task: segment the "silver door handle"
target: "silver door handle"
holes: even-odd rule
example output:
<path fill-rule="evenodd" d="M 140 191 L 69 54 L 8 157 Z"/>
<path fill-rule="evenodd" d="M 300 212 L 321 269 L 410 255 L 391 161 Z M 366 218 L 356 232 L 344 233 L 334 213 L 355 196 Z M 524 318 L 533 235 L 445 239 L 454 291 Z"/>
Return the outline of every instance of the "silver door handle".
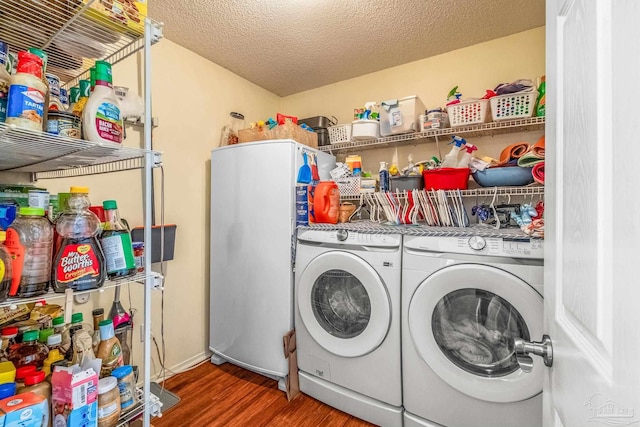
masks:
<path fill-rule="evenodd" d="M 514 349 L 519 366 L 524 372 L 528 373 L 532 371 L 533 367 L 533 360 L 529 354 L 533 354 L 542 357 L 545 365 L 551 367 L 553 363 L 553 347 L 551 338 L 547 335 L 543 335 L 541 342 L 529 342 L 519 338 L 514 339 Z"/>

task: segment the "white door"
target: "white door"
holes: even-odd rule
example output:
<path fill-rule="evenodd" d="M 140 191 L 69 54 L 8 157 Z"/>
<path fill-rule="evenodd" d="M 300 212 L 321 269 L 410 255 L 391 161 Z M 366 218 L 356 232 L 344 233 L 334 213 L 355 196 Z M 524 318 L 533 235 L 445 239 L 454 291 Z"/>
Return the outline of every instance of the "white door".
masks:
<path fill-rule="evenodd" d="M 355 357 L 365 355 L 376 349 L 385 340 L 391 323 L 391 303 L 384 283 L 374 268 L 361 258 L 351 253 L 340 251 L 330 251 L 315 258 L 310 262 L 301 275 L 297 289 L 298 308 L 304 326 L 317 343 L 331 353 L 345 357 Z"/>
<path fill-rule="evenodd" d="M 640 239 L 640 193 L 637 189 L 639 157 L 636 150 L 640 136 L 640 117 L 636 103 L 640 98 L 640 0 L 553 0 L 547 2 L 546 42 L 547 46 L 547 162 L 545 284 L 546 330 L 553 340 L 554 365 L 548 370 L 544 390 L 544 426 L 638 425 L 640 421 L 640 290 L 638 243 Z"/>

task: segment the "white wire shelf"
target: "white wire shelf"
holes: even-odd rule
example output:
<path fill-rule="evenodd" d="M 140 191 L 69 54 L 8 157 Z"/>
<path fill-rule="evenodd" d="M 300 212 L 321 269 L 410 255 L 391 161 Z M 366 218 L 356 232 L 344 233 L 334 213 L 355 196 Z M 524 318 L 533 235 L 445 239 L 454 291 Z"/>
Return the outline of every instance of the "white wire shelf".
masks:
<path fill-rule="evenodd" d="M 161 417 L 162 415 L 161 411 L 162 403 L 159 398 L 152 393 L 149 393 L 150 397 L 148 402 L 143 402 L 143 390 L 139 388 L 136 389 L 138 400 L 134 407 L 134 408 L 121 415 L 121 416 L 116 427 L 123 427 L 128 426 L 130 422 L 142 416 L 146 408 L 149 408 L 151 417 Z"/>
<path fill-rule="evenodd" d="M 148 153 L 153 153 L 154 162 L 158 163 L 161 153 L 137 148 L 126 147 L 116 143 L 100 143 L 54 135 L 37 131 L 31 131 L 0 123 L 0 171 L 28 172 L 34 174 L 36 179 L 58 178 L 111 172 L 143 168 L 145 164 L 145 158 Z"/>
<path fill-rule="evenodd" d="M 106 60 L 113 64 L 125 58 L 143 47 L 144 35 L 144 19 L 133 8 L 125 11 L 129 19 L 125 23 L 108 17 L 92 7 L 99 0 L 53 0 L 36 2 L 24 0 L 2 0 L 0 4 L 0 39 L 8 44 L 12 53 L 32 47 L 44 50 L 48 55 L 47 72 L 57 75 L 63 83 L 77 80 L 81 76 L 98 60 Z M 152 42 L 158 41 L 162 36 L 162 25 L 150 20 L 155 29 Z"/>
<path fill-rule="evenodd" d="M 462 126 L 453 128 L 433 129 L 423 132 L 417 132 L 374 139 L 348 142 L 336 144 L 321 146 L 318 149 L 325 152 L 337 153 L 372 148 L 377 148 L 382 145 L 409 143 L 414 143 L 420 140 L 424 140 L 435 139 L 439 137 L 447 137 L 453 135 L 464 135 L 468 137 L 488 136 L 503 133 L 508 133 L 540 130 L 544 129 L 545 121 L 545 117 L 534 117 L 530 118 L 508 120 L 486 123 L 475 125 Z"/>
<path fill-rule="evenodd" d="M 101 293 L 108 289 L 113 288 L 131 283 L 137 283 L 144 284 L 148 276 L 149 277 L 161 277 L 156 273 L 148 275 L 144 274 L 138 274 L 134 276 L 115 280 L 106 280 L 103 286 L 97 289 L 73 292 L 73 296 L 93 293 L 97 292 Z M 7 307 L 14 309 L 20 304 L 36 303 L 44 300 L 49 301 L 49 300 L 64 299 L 67 297 L 67 293 L 56 293 L 51 290 L 45 294 L 34 297 L 22 298 L 10 298 L 0 303 L 0 308 Z"/>
<path fill-rule="evenodd" d="M 447 193 L 454 194 L 460 193 L 461 197 L 489 197 L 495 194 L 498 196 L 544 196 L 544 192 L 545 186 L 534 184 L 529 186 L 507 187 L 489 187 L 461 190 L 448 190 Z M 355 196 L 341 196 L 340 201 L 360 201 L 362 194 Z"/>

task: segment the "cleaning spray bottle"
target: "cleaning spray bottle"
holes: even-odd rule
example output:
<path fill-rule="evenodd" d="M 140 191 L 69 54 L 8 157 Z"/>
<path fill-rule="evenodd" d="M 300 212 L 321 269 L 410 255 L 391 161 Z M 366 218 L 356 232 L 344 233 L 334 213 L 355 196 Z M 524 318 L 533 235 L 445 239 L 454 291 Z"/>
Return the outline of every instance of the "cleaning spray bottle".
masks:
<path fill-rule="evenodd" d="M 379 177 L 379 186 L 380 192 L 388 192 L 389 190 L 389 173 L 387 163 L 383 161 L 380 162 Z"/>
<path fill-rule="evenodd" d="M 448 144 L 455 144 L 451 149 L 449 153 L 445 155 L 443 161 L 441 165 L 442 168 L 453 168 L 457 167 L 458 163 L 458 155 L 460 151 L 462 146 L 466 144 L 466 140 L 460 137 L 456 136 L 452 136 L 452 141 Z"/>
<path fill-rule="evenodd" d="M 456 166 L 458 168 L 465 168 L 469 167 L 469 163 L 473 154 L 474 151 L 477 151 L 477 147 L 471 144 L 466 144 L 464 147 L 465 153 L 464 151 L 462 155 Z"/>

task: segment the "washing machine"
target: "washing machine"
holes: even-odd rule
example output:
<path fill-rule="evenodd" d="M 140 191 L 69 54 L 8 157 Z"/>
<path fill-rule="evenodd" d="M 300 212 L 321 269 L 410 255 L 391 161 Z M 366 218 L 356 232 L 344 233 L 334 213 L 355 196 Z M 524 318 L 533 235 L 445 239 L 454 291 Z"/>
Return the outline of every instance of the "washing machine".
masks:
<path fill-rule="evenodd" d="M 401 276 L 402 236 L 389 234 L 367 234 L 343 230 L 331 231 L 308 229 L 298 231 L 295 270 L 295 321 L 300 390 L 304 393 L 340 410 L 378 425 L 390 427 L 402 426 L 402 401 L 400 339 Z"/>
<path fill-rule="evenodd" d="M 544 367 L 542 359 L 535 360 L 532 371 L 527 373 L 520 368 L 513 350 L 513 340 L 520 337 L 530 342 L 543 336 L 543 241 L 517 237 L 484 237 L 476 235 L 471 237 L 404 236 L 402 283 L 402 342 L 404 426 L 489 427 L 533 427 L 542 425 L 542 388 Z"/>

